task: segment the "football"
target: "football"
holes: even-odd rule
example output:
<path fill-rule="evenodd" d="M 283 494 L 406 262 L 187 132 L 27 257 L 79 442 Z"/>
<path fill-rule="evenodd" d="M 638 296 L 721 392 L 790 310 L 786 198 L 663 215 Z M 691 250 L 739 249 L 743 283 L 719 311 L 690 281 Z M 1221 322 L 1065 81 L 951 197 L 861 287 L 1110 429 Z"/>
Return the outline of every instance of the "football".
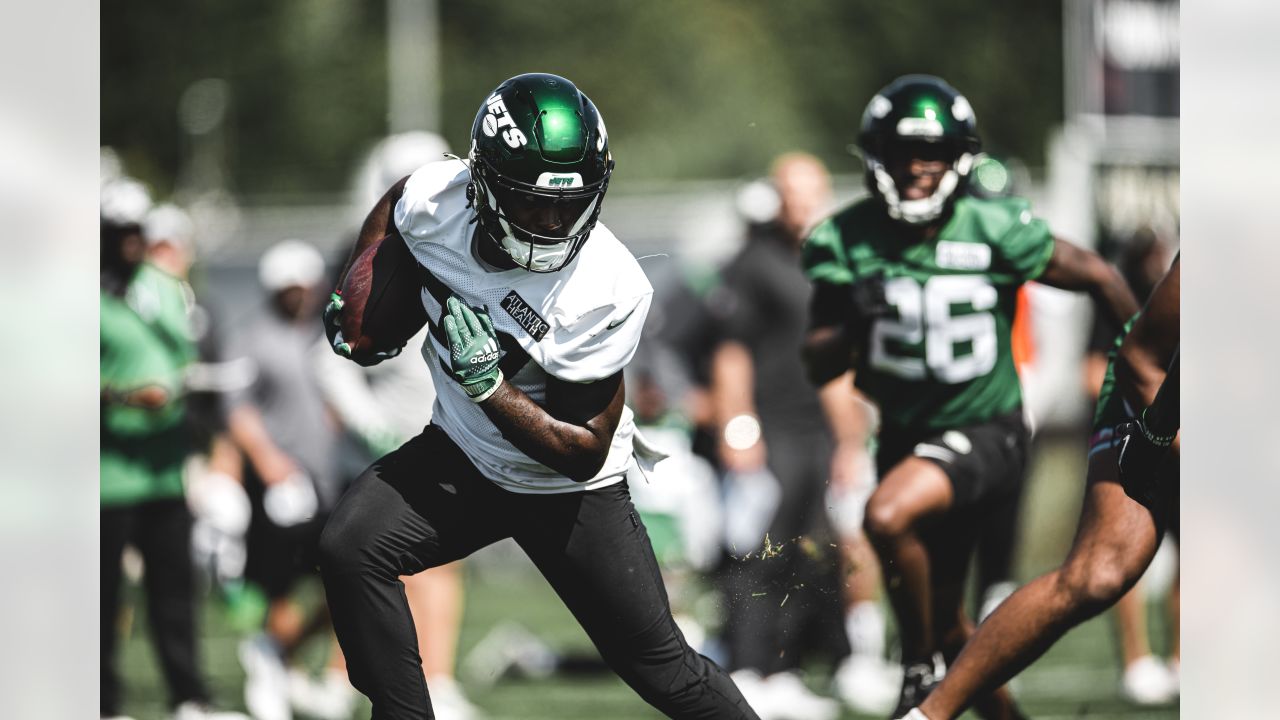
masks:
<path fill-rule="evenodd" d="M 387 351 L 404 346 L 428 321 L 421 299 L 422 286 L 417 262 L 402 238 L 393 232 L 367 248 L 355 260 L 349 269 L 341 289 L 344 305 L 341 316 L 341 328 L 344 339 L 350 344 L 354 357 L 380 351 Z"/>

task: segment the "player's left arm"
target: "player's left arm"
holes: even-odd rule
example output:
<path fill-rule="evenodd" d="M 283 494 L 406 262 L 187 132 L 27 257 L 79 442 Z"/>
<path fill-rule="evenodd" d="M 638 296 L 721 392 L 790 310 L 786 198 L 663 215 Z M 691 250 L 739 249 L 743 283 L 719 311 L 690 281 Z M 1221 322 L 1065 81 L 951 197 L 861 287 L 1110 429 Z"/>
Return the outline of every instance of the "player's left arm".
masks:
<path fill-rule="evenodd" d="M 1088 292 L 1099 307 L 1107 313 L 1117 326 L 1123 325 L 1138 309 L 1138 303 L 1127 283 L 1117 269 L 1096 253 L 1055 237 L 1051 258 L 1043 271 L 1035 280 L 1050 286 L 1067 290 Z"/>
<path fill-rule="evenodd" d="M 508 441 L 531 458 L 578 482 L 590 481 L 600 470 L 606 461 L 624 404 L 625 390 L 622 370 L 608 377 L 591 383 L 574 383 L 547 376 L 546 408 L 541 407 L 511 383 L 503 382 L 489 398 L 480 403 L 480 407 Z"/>

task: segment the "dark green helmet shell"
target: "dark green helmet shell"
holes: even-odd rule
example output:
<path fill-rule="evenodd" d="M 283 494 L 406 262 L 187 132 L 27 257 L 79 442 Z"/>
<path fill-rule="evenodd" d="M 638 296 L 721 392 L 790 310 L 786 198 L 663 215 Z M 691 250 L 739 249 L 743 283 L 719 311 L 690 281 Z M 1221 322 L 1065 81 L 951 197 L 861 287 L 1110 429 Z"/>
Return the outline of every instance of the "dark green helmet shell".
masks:
<path fill-rule="evenodd" d="M 939 217 L 967 181 L 974 157 L 981 149 L 981 141 L 976 128 L 976 117 L 967 99 L 941 78 L 929 75 L 906 75 L 895 80 L 876 94 L 868 104 L 862 117 L 859 141 L 866 165 L 868 190 L 885 203 L 891 216 L 911 224 L 925 224 Z M 913 201 L 899 201 L 896 187 L 883 167 L 886 154 L 895 144 L 910 142 L 939 143 L 950 149 L 951 167 L 934 197 Z"/>
<path fill-rule="evenodd" d="M 483 231 L 521 266 L 533 271 L 549 272 L 561 269 L 575 257 L 595 225 L 614 165 L 603 120 L 592 101 L 567 79 L 551 74 L 532 73 L 515 76 L 500 84 L 481 105 L 473 123 L 470 158 L 472 174 L 471 190 Z M 562 208 L 573 215 L 563 234 L 543 235 L 513 223 L 511 204 L 517 201 Z"/>

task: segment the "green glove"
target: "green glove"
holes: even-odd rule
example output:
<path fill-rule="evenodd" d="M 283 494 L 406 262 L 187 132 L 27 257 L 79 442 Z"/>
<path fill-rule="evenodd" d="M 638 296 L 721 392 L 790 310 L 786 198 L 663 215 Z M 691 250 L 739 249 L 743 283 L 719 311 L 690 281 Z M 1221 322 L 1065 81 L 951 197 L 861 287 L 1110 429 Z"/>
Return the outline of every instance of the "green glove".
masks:
<path fill-rule="evenodd" d="M 489 398 L 503 382 L 503 375 L 499 367 L 500 353 L 498 341 L 490 317 L 482 310 L 474 310 L 454 297 L 450 297 L 446 302 L 447 312 L 442 322 L 449 343 L 452 378 L 461 385 L 472 402 L 480 403 Z"/>

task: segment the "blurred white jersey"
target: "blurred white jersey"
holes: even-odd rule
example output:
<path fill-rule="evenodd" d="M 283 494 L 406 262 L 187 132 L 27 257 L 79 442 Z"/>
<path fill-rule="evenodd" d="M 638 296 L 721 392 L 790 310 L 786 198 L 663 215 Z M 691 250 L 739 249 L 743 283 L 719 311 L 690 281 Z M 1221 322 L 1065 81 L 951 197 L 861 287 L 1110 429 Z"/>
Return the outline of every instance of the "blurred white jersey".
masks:
<path fill-rule="evenodd" d="M 396 226 L 424 270 L 423 302 L 433 329 L 421 350 L 434 378 L 437 394 L 432 421 L 443 428 L 483 475 L 505 489 L 525 493 L 560 493 L 593 489 L 621 481 L 631 463 L 634 426 L 631 410 L 624 407 L 605 465 L 593 479 L 581 484 L 530 458 L 506 440 L 477 404 L 471 402 L 446 370 L 450 355 L 440 327 L 444 302 L 452 293 L 472 307 L 485 307 L 498 334 L 503 354 L 501 365 L 506 380 L 540 405 L 545 405 L 547 376 L 570 382 L 585 383 L 607 378 L 625 367 L 635 353 L 652 297 L 652 288 L 636 260 L 605 226 L 597 224 L 576 259 L 557 273 L 534 273 L 521 268 L 503 271 L 488 266 L 476 256 L 473 241 L 476 214 L 465 197 L 470 172 L 465 161 L 449 160 L 426 165 L 412 174 L 394 211 Z"/>

